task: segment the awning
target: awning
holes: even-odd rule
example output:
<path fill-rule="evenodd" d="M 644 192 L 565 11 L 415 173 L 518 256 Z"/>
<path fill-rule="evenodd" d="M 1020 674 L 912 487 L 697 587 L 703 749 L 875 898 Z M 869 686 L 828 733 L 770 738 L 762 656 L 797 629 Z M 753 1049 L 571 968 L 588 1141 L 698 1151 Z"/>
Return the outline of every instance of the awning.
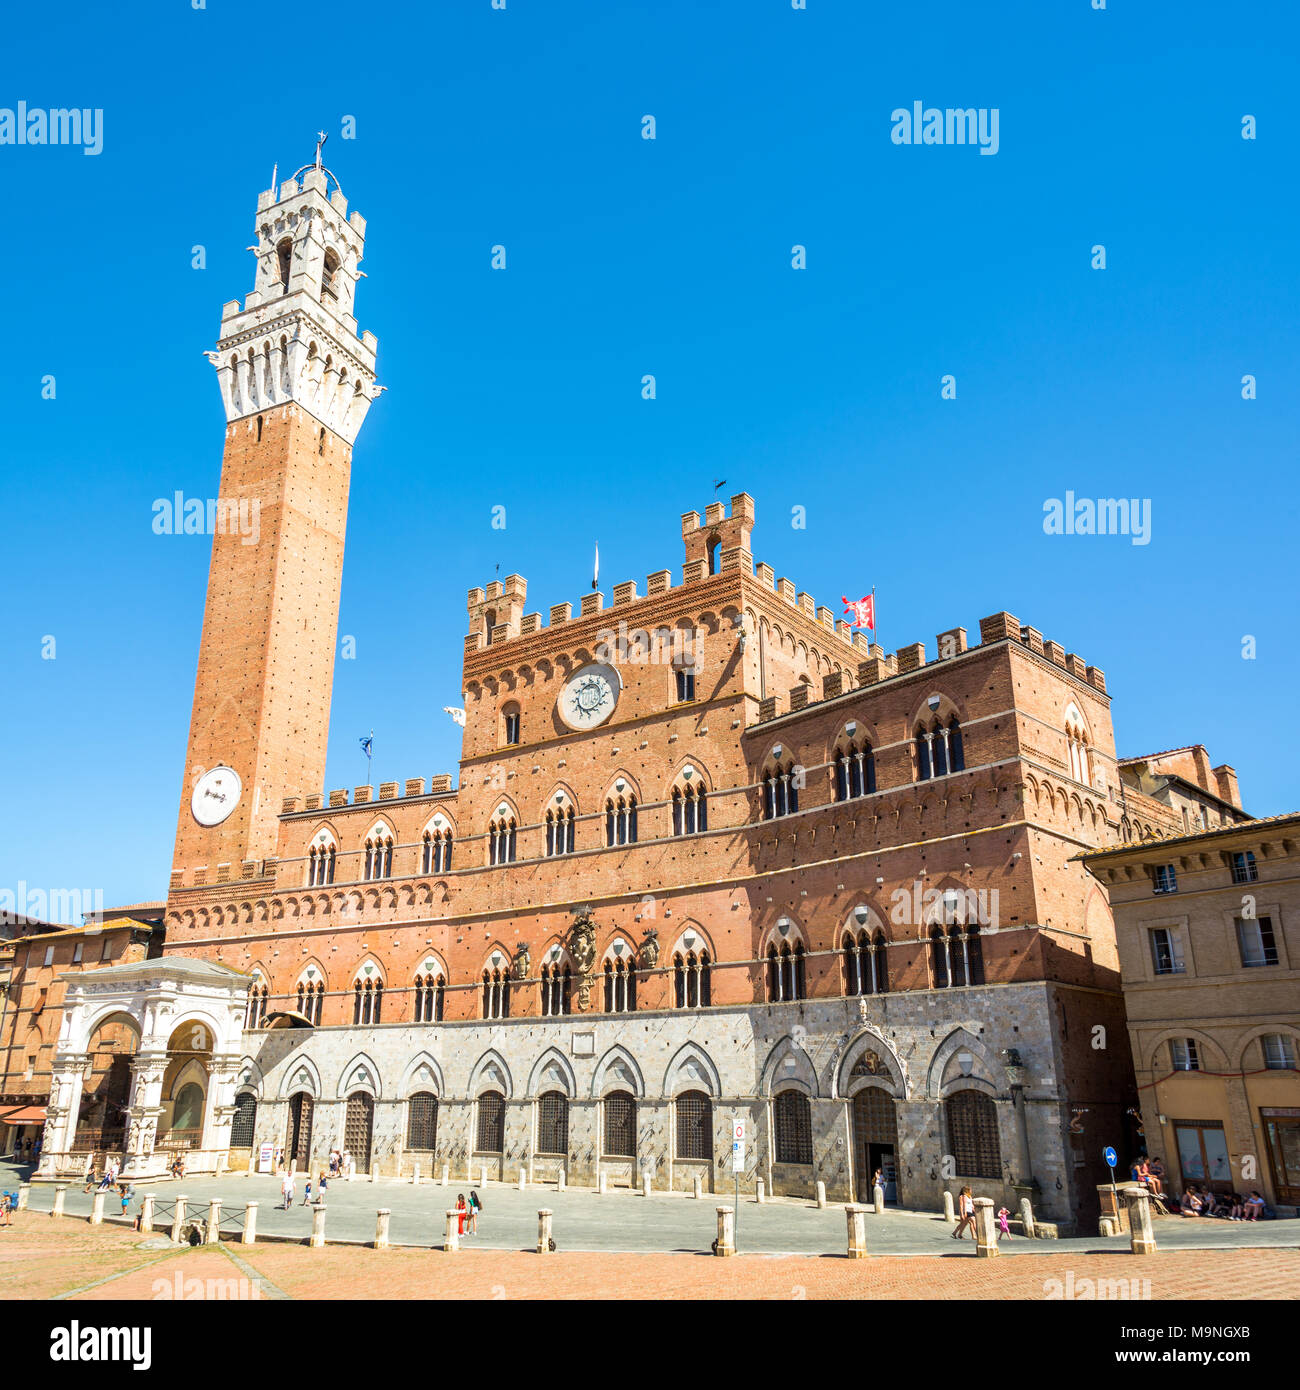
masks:
<path fill-rule="evenodd" d="M 290 1010 L 268 1013 L 262 1026 L 269 1028 L 310 1028 L 314 1027 L 310 1019 L 298 1011 Z"/>
<path fill-rule="evenodd" d="M 43 1124 L 46 1119 L 46 1108 L 42 1106 L 27 1106 L 0 1115 L 0 1123 L 11 1125 Z"/>

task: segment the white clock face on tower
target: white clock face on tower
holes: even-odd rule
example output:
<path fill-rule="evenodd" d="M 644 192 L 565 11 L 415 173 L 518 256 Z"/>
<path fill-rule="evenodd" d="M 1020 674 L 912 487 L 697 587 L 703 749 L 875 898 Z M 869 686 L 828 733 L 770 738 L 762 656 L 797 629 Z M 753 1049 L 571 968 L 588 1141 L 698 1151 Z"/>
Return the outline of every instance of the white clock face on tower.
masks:
<path fill-rule="evenodd" d="M 564 724 L 574 730 L 581 731 L 595 728 L 607 720 L 614 712 L 621 690 L 621 679 L 615 668 L 603 663 L 592 663 L 578 670 L 566 683 L 560 693 L 557 705 L 559 716 Z"/>
<path fill-rule="evenodd" d="M 210 827 L 218 825 L 228 818 L 237 806 L 242 790 L 241 779 L 234 769 L 226 766 L 219 766 L 206 771 L 196 783 L 192 794 L 191 807 L 193 816 L 200 825 Z"/>

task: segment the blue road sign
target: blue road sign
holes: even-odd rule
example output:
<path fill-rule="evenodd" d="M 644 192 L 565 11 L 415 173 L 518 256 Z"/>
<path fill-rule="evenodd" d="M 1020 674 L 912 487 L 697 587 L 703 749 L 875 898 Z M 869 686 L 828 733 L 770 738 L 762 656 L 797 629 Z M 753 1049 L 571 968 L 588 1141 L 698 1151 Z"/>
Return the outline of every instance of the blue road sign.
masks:
<path fill-rule="evenodd" d="M 1117 1165 L 1117 1153 L 1113 1147 L 1107 1146 L 1103 1152 L 1104 1159 L 1110 1168 L 1114 1169 Z"/>

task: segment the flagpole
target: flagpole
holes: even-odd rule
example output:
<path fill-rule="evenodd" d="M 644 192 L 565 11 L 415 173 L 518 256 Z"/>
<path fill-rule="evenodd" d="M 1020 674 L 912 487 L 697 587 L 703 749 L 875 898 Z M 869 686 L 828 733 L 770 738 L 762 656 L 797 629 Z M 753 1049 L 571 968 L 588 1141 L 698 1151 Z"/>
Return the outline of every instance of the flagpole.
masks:
<path fill-rule="evenodd" d="M 371 768 L 373 753 L 373 740 L 374 732 L 372 727 L 370 738 L 367 747 L 367 785 L 372 785 Z"/>
<path fill-rule="evenodd" d="M 875 596 L 876 590 L 873 583 L 872 596 L 873 636 L 876 640 L 876 644 L 879 645 L 878 640 L 878 620 L 875 602 Z"/>

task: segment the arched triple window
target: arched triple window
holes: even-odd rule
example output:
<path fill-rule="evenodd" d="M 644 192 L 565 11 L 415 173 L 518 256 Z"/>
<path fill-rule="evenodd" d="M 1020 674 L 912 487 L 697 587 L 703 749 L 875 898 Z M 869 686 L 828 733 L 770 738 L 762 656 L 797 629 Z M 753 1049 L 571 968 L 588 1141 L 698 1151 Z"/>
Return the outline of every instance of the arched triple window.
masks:
<path fill-rule="evenodd" d="M 708 1007 L 711 1003 L 711 960 L 707 950 L 702 949 L 697 953 L 693 951 L 674 953 L 674 1003 L 677 1008 Z"/>
<path fill-rule="evenodd" d="M 976 1089 L 966 1088 L 955 1092 L 943 1102 L 943 1107 L 949 1147 L 958 1176 L 997 1179 L 1002 1177 L 1000 1149 L 996 1108 L 991 1098 Z"/>
<path fill-rule="evenodd" d="M 568 1156 L 568 1135 L 569 1105 L 568 1098 L 560 1091 L 548 1091 L 538 1097 L 538 1112 L 537 1153 L 549 1156 Z"/>
<path fill-rule="evenodd" d="M 672 789 L 673 835 L 678 836 L 689 835 L 702 832 L 707 829 L 707 796 L 704 786 L 690 780 Z"/>
<path fill-rule="evenodd" d="M 929 942 L 932 987 L 938 989 L 984 984 L 984 972 L 980 933 L 978 923 L 967 924 L 953 923 L 946 927 L 937 924 L 930 929 Z"/>
<path fill-rule="evenodd" d="M 602 1151 L 604 1156 L 635 1158 L 637 1133 L 636 1100 L 628 1091 L 616 1091 L 603 1098 L 603 1136 Z"/>
<path fill-rule="evenodd" d="M 442 874 L 450 871 L 452 864 L 453 835 L 450 827 L 440 829 L 435 826 L 425 831 L 423 837 L 423 849 L 421 870 L 422 874 Z"/>
<path fill-rule="evenodd" d="M 636 1011 L 636 977 L 633 959 L 607 958 L 604 965 L 605 995 L 605 1013 Z"/>
<path fill-rule="evenodd" d="M 1075 705 L 1071 703 L 1067 708 L 1065 714 L 1065 729 L 1069 770 L 1069 774 L 1075 781 L 1092 786 L 1089 742 L 1082 716 Z"/>
<path fill-rule="evenodd" d="M 557 805 L 546 812 L 546 856 L 551 857 L 572 853 L 575 845 L 575 814 L 572 805 Z"/>
<path fill-rule="evenodd" d="M 796 940 L 793 945 L 784 941 L 779 947 L 774 943 L 769 946 L 767 956 L 767 990 L 769 1003 L 803 1000 L 806 996 L 805 955 L 803 944 Z"/>
<path fill-rule="evenodd" d="M 964 752 L 960 725 L 955 715 L 945 720 L 936 718 L 917 726 L 915 733 L 915 743 L 918 780 L 928 780 L 964 770 Z"/>
<path fill-rule="evenodd" d="M 543 1017 L 557 1017 L 567 1015 L 571 1012 L 571 968 L 567 961 L 559 960 L 541 966 L 541 1011 Z"/>
<path fill-rule="evenodd" d="M 835 799 L 840 802 L 876 792 L 876 773 L 873 750 L 869 742 L 864 739 L 850 742 L 837 750 L 834 757 Z"/>
<path fill-rule="evenodd" d="M 325 988 L 322 980 L 305 980 L 298 983 L 297 990 L 297 1012 L 315 1026 L 320 1026 Z"/>
<path fill-rule="evenodd" d="M 392 871 L 393 840 L 391 834 L 384 827 L 377 827 L 365 840 L 365 867 L 364 876 L 367 881 L 391 877 Z"/>
<path fill-rule="evenodd" d="M 704 1091 L 687 1091 L 677 1096 L 674 1103 L 676 1127 L 676 1158 L 684 1160 L 705 1160 L 711 1162 L 713 1158 L 713 1128 L 711 1099 Z"/>
<path fill-rule="evenodd" d="M 499 1019 L 508 1018 L 510 1014 L 510 983 L 507 970 L 500 967 L 484 969 L 482 977 L 482 1016 L 486 1019 Z"/>
<path fill-rule="evenodd" d="M 269 994 L 267 985 L 259 977 L 255 977 L 255 982 L 249 993 L 246 1006 L 245 1029 L 256 1029 L 264 1026 Z"/>
<path fill-rule="evenodd" d="M 790 758 L 783 763 L 779 761 L 772 765 L 762 777 L 764 818 L 768 820 L 797 812 L 799 787 L 803 776 L 803 769 Z"/>
<path fill-rule="evenodd" d="M 383 987 L 381 980 L 358 977 L 354 983 L 354 1025 L 368 1025 L 381 1023 Z"/>
<path fill-rule="evenodd" d="M 777 1093 L 773 1102 L 775 1137 L 775 1155 L 777 1163 L 811 1164 L 813 1160 L 811 1129 L 811 1110 L 809 1098 L 800 1091 L 789 1089 Z"/>
<path fill-rule="evenodd" d="M 418 1023 L 438 1022 L 443 1021 L 446 984 L 444 974 L 429 971 L 415 975 L 415 994 L 414 1021 Z"/>
<path fill-rule="evenodd" d="M 513 816 L 503 813 L 492 821 L 489 830 L 489 865 L 497 865 L 516 862 L 516 823 Z"/>
<path fill-rule="evenodd" d="M 637 842 L 637 800 L 634 794 L 629 793 L 608 798 L 605 805 L 606 821 L 606 842 L 608 847 Z"/>
<path fill-rule="evenodd" d="M 335 876 L 337 850 L 335 844 L 326 838 L 309 847 L 308 860 L 308 886 L 322 886 L 334 882 Z"/>
<path fill-rule="evenodd" d="M 845 932 L 842 940 L 845 980 L 845 993 L 849 996 L 863 996 L 888 992 L 887 952 L 885 934 L 878 928 L 873 935 L 865 929 L 855 933 L 851 930 Z"/>

